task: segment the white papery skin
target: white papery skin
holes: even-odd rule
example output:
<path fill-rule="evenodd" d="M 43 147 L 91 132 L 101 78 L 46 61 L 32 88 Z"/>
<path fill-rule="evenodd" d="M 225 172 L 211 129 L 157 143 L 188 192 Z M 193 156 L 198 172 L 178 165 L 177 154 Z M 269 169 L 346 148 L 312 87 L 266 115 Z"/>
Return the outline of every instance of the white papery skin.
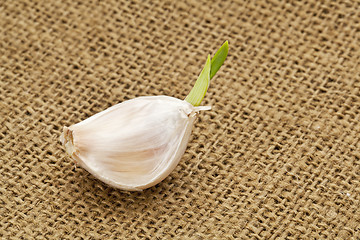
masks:
<path fill-rule="evenodd" d="M 150 97 L 141 97 L 120 103 L 81 122 L 64 129 L 61 139 L 66 148 L 67 153 L 81 166 L 100 180 L 116 188 L 133 191 L 141 190 L 155 185 L 168 176 L 177 165 L 184 153 L 198 112 L 202 110 L 207 110 L 211 107 L 194 107 L 190 103 L 176 98 L 165 96 L 152 96 Z"/>

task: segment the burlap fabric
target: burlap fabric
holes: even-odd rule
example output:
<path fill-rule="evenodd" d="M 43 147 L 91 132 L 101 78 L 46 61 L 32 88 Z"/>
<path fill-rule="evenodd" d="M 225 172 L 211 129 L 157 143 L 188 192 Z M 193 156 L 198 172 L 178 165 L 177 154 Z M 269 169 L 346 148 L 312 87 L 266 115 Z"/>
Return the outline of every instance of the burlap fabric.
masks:
<path fill-rule="evenodd" d="M 0 8 L 0 239 L 360 239 L 360 141 L 360 60 L 360 3 L 355 1 L 186 1 L 36 1 L 13 1 L 1 0 Z M 125 192 L 107 186 L 74 164 L 65 153 L 59 141 L 62 127 L 71 125 L 124 100 L 146 95 L 168 95 L 184 99 L 204 65 L 207 54 L 215 52 L 225 40 L 229 40 L 230 51 L 227 60 L 212 82 L 203 104 L 213 106 L 212 111 L 201 112 L 186 152 L 176 170 L 160 184 L 142 192 Z"/>

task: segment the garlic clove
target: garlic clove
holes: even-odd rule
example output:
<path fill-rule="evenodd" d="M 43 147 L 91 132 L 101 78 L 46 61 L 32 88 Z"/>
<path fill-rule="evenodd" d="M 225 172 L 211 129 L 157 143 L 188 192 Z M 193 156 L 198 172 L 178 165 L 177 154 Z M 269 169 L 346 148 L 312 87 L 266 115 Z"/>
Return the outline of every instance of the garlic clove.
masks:
<path fill-rule="evenodd" d="M 154 96 L 150 97 L 139 97 L 116 105 L 77 124 L 64 128 L 61 140 L 68 154 L 82 167 L 102 181 L 116 188 L 135 191 L 144 189 L 155 185 L 168 176 L 177 165 L 185 151 L 197 113 L 201 110 L 209 110 L 209 107 L 194 107 L 190 103 L 176 98 L 164 96 Z"/>
<path fill-rule="evenodd" d="M 209 110 L 211 107 L 199 106 L 205 95 L 211 79 L 223 64 L 228 54 L 228 42 L 226 41 L 219 49 L 211 60 L 208 55 L 207 61 L 194 86 L 185 100 L 164 96 L 140 97 L 118 104 L 83 121 L 69 127 L 64 127 L 63 132 L 60 139 L 69 155 L 81 166 L 100 180 L 114 187 L 126 190 L 135 191 L 141 190 L 155 185 L 168 176 L 177 165 L 185 151 L 198 112 L 202 110 Z"/>

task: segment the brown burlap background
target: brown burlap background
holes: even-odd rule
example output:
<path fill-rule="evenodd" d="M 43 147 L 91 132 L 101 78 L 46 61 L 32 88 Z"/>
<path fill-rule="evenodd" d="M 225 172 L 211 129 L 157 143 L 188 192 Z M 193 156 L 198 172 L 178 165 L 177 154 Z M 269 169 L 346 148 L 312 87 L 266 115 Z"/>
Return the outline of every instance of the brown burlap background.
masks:
<path fill-rule="evenodd" d="M 284 239 L 360 239 L 360 154 L 359 150 L 360 118 L 360 3 L 353 1 L 220 1 L 73 1 L 15 1 L 1 0 L 0 8 L 0 239 Z M 227 38 L 230 45 L 229 57 L 212 82 L 203 104 L 214 106 L 212 111 L 202 112 L 196 124 L 186 152 L 176 170 L 160 184 L 142 192 L 125 192 L 108 187 L 74 164 L 66 155 L 59 141 L 62 126 L 76 123 L 119 102 L 143 95 L 166 95 L 183 98 L 187 95 L 204 64 L 208 53 L 214 53 Z"/>

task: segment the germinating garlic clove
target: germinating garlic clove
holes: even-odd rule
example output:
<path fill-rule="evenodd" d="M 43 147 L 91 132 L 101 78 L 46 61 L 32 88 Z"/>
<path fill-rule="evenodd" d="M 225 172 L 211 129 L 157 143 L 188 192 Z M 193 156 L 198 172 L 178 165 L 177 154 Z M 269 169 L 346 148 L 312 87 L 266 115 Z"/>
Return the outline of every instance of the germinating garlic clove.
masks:
<path fill-rule="evenodd" d="M 210 109 L 209 107 L 194 107 L 190 103 L 176 98 L 164 96 L 153 96 L 151 97 L 140 97 L 118 104 L 79 123 L 64 129 L 62 140 L 68 154 L 82 167 L 99 179 L 112 186 L 127 190 L 141 190 L 152 186 L 163 180 L 177 165 L 185 151 L 198 111 Z"/>
<path fill-rule="evenodd" d="M 83 121 L 69 127 L 65 127 L 61 136 L 61 141 L 69 155 L 81 166 L 100 180 L 116 188 L 133 191 L 141 190 L 155 185 L 167 177 L 179 162 L 185 151 L 194 122 L 200 110 L 210 110 L 210 107 L 199 106 L 208 88 L 210 79 L 214 76 L 226 58 L 228 50 L 227 40 L 212 59 L 208 58 L 204 68 L 189 95 L 183 100 L 166 96 L 160 96 L 140 97 L 117 104 Z"/>

